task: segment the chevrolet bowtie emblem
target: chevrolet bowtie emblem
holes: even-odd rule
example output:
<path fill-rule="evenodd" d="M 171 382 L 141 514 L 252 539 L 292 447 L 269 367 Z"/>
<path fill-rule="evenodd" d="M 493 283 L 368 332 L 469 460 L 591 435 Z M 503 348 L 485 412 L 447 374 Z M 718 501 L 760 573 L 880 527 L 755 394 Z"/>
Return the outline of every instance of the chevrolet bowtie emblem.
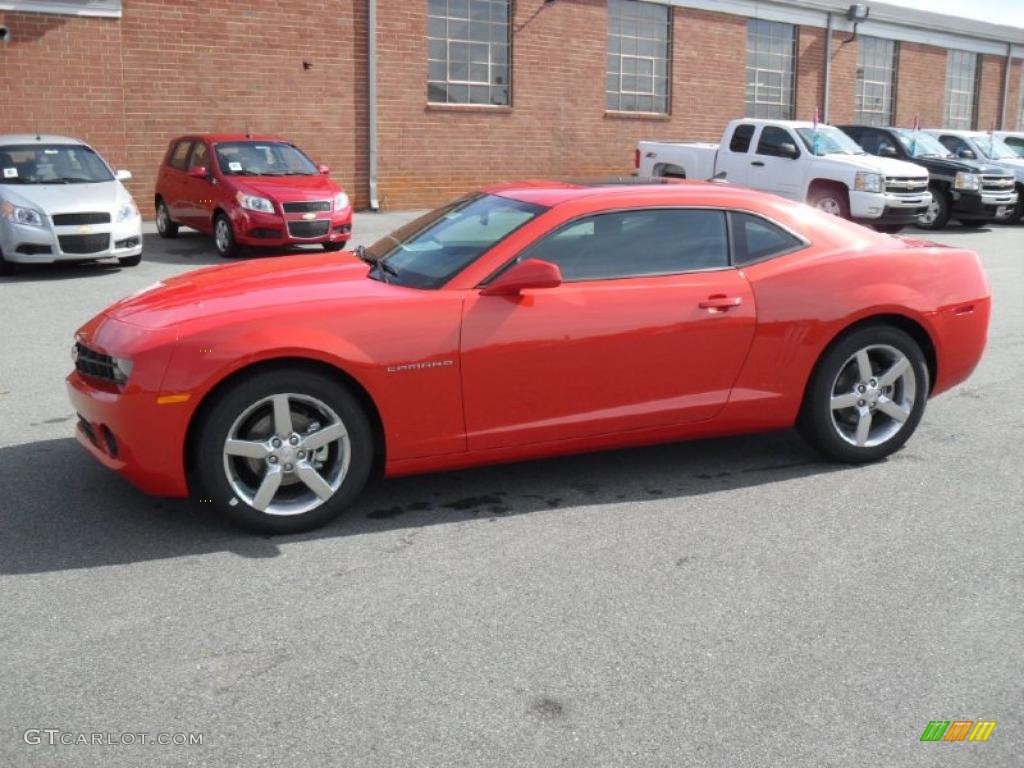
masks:
<path fill-rule="evenodd" d="M 305 220 L 312 220 L 316 218 L 316 214 L 312 212 L 307 213 L 303 214 L 302 218 Z"/>

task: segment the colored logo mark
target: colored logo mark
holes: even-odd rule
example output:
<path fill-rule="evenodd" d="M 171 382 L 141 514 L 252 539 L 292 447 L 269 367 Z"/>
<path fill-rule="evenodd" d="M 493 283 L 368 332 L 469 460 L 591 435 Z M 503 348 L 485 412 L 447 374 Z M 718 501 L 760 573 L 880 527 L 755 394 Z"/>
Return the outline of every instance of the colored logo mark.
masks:
<path fill-rule="evenodd" d="M 919 741 L 987 741 L 998 722 L 996 721 L 930 721 Z"/>

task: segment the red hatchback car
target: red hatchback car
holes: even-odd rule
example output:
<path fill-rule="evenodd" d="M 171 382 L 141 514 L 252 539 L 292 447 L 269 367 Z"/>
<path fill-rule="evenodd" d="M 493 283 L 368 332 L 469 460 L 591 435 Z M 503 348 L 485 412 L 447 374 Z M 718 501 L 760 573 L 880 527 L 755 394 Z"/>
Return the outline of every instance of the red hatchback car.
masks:
<path fill-rule="evenodd" d="M 367 249 L 331 257 L 301 255 L 214 267 L 178 276 L 115 304 L 82 327 L 77 333 L 76 368 L 67 379 L 81 441 L 96 459 L 152 494 L 197 497 L 245 527 L 280 532 L 306 529 L 329 521 L 357 497 L 374 468 L 396 475 L 614 447 L 798 426 L 809 442 L 830 459 L 857 463 L 877 460 L 900 448 L 919 424 L 927 400 L 966 379 L 984 352 L 990 312 L 989 287 L 977 255 L 971 251 L 891 237 L 782 198 L 712 183 L 686 182 L 618 187 L 536 183 L 498 186 L 460 199 L 405 225 Z"/>
<path fill-rule="evenodd" d="M 185 136 L 172 140 L 159 171 L 155 195 L 158 232 L 165 238 L 175 237 L 181 224 L 213 235 L 218 252 L 225 257 L 236 256 L 242 246 L 288 246 L 319 243 L 327 250 L 341 250 L 351 235 L 352 210 L 347 194 L 328 177 L 329 167 L 317 165 L 295 145 L 276 137 L 222 134 Z"/>

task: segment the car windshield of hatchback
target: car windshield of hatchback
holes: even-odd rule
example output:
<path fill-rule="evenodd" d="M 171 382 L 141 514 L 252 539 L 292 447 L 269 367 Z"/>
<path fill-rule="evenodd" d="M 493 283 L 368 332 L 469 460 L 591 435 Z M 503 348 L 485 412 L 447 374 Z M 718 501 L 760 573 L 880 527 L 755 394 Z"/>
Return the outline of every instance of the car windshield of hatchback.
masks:
<path fill-rule="evenodd" d="M 804 127 L 796 130 L 808 150 L 817 156 L 832 154 L 840 154 L 861 155 L 866 154 L 850 137 L 840 130 L 832 126 L 820 125 L 816 129 Z"/>
<path fill-rule="evenodd" d="M 364 258 L 374 264 L 369 276 L 383 281 L 423 289 L 438 288 L 492 247 L 545 210 L 543 207 L 495 195 L 477 194 L 461 198 L 414 220 L 365 249 Z"/>
<path fill-rule="evenodd" d="M 215 144 L 215 151 L 221 172 L 226 175 L 253 176 L 305 176 L 319 174 L 317 166 L 303 153 L 293 145 L 284 142 L 264 141 L 234 141 Z"/>
<path fill-rule="evenodd" d="M 985 158 L 992 160 L 1017 159 L 1018 155 L 1011 149 L 1000 139 L 986 135 L 973 137 L 974 142 Z"/>
<path fill-rule="evenodd" d="M 96 183 L 113 181 L 114 177 L 106 163 L 91 149 L 83 145 L 63 144 L 33 144 L 29 145 L 10 145 L 0 146 L 0 183 L 30 185 Z"/>
<path fill-rule="evenodd" d="M 914 158 L 945 158 L 953 156 L 935 137 L 923 133 L 897 129 L 894 133 L 906 151 Z"/>

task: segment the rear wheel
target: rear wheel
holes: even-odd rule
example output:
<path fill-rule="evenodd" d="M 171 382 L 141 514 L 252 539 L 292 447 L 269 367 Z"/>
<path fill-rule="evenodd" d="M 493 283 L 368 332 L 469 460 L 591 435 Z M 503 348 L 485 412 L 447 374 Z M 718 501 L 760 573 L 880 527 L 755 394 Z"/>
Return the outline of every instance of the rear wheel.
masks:
<path fill-rule="evenodd" d="M 222 213 L 218 213 L 215 218 L 214 225 L 214 238 L 216 250 L 221 257 L 226 258 L 232 258 L 238 255 L 240 248 L 237 243 L 231 222 L 226 215 Z"/>
<path fill-rule="evenodd" d="M 810 193 L 808 202 L 815 207 L 827 213 L 846 219 L 850 218 L 849 198 L 845 189 L 832 185 L 815 187 Z"/>
<path fill-rule="evenodd" d="M 928 369 L 922 350 L 912 337 L 897 328 L 884 325 L 870 325 L 851 332 L 823 354 L 810 381 L 797 427 L 805 439 L 827 457 L 840 462 L 859 463 L 879 460 L 899 449 L 914 432 L 923 414 L 930 386 Z"/>
<path fill-rule="evenodd" d="M 166 205 L 162 199 L 158 199 L 156 205 L 156 224 L 159 235 L 164 238 L 175 238 L 178 233 L 179 225 L 171 220 L 169 212 Z"/>
<path fill-rule="evenodd" d="M 936 230 L 944 228 L 948 221 L 950 213 L 950 204 L 948 194 L 943 188 L 933 185 L 930 189 L 932 199 L 928 208 L 918 217 L 917 226 L 930 230 Z"/>
<path fill-rule="evenodd" d="M 353 396 L 344 387 L 322 373 L 308 369 L 280 370 L 259 372 L 230 389 L 210 407 L 195 442 L 195 496 L 213 506 L 235 524 L 246 529 L 269 533 L 291 533 L 319 527 L 342 513 L 364 488 L 373 462 L 373 439 L 368 417 Z"/>

